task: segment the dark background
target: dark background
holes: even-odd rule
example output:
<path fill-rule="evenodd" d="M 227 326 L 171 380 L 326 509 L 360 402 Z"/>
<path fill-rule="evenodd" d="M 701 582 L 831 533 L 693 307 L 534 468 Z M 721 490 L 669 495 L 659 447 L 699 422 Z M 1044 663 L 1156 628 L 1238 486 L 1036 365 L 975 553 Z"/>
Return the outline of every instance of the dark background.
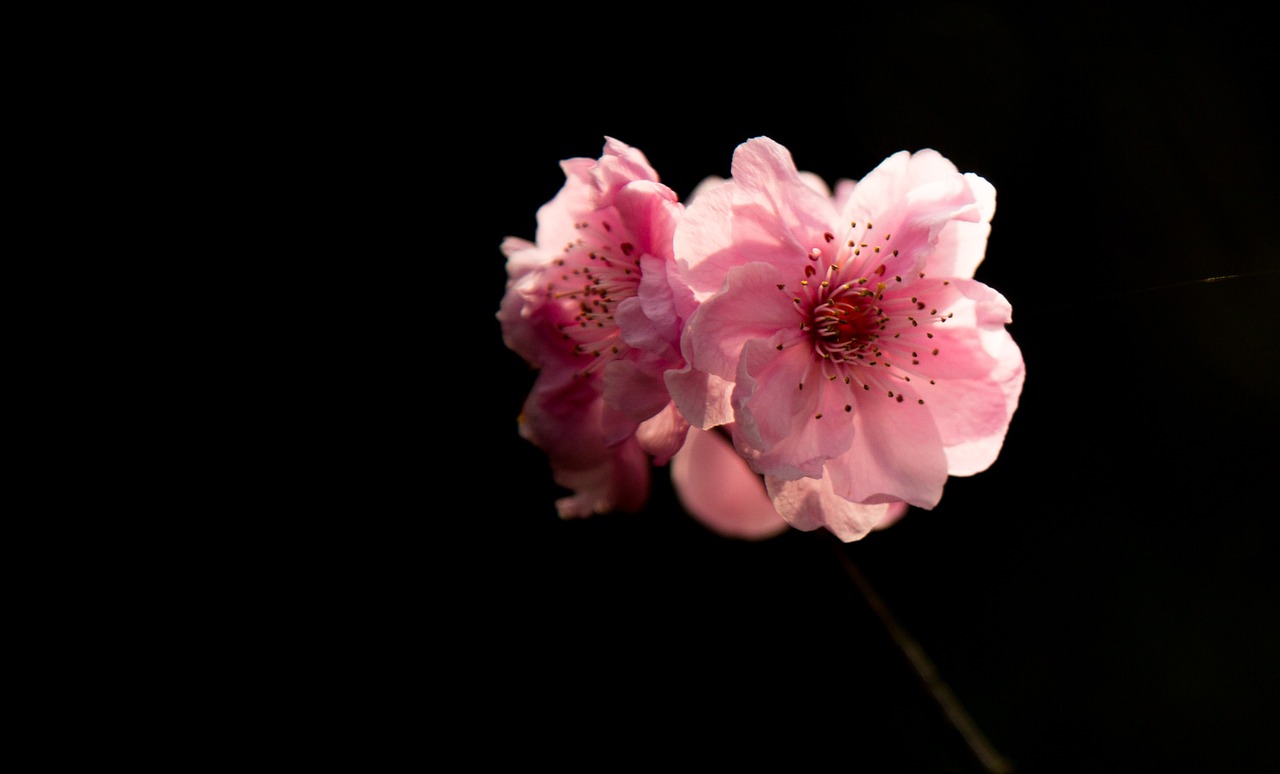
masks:
<path fill-rule="evenodd" d="M 498 245 L 507 234 L 533 238 L 536 211 L 563 183 L 559 159 L 599 155 L 607 134 L 642 149 L 667 184 L 683 197 L 707 174 L 727 175 L 735 146 L 763 134 L 789 147 L 799 167 L 831 179 L 862 176 L 893 151 L 931 147 L 996 185 L 997 209 L 986 259 L 976 276 L 1009 297 L 1029 375 L 1000 459 L 985 474 L 949 481 L 941 505 L 843 548 L 921 645 L 994 746 L 1023 772 L 1231 771 L 1280 769 L 1280 585 L 1276 568 L 1280 301 L 1274 44 L 1262 20 L 1213 8 L 1148 15 L 1091 8 L 1013 12 L 995 4 L 939 3 L 813 15 L 741 12 L 723 27 L 693 29 L 673 10 L 647 11 L 628 21 L 504 14 L 479 33 L 470 55 L 494 66 L 456 81 L 451 65 L 431 70 L 450 105 L 436 115 L 465 169 L 448 182 L 457 241 L 429 259 L 455 268 L 430 291 L 464 300 L 447 337 L 466 329 L 466 373 L 449 376 L 469 429 L 463 465 L 429 464 L 428 489 L 464 467 L 466 503 L 430 545 L 430 563 L 455 569 L 429 591 L 432 606 L 459 614 L 447 637 L 466 659 L 435 666 L 466 675 L 465 717 L 518 746 L 526 760 L 612 764 L 638 754 L 706 763 L 767 748 L 790 750 L 792 769 L 831 755 L 856 771 L 978 771 L 918 685 L 820 533 L 791 532 L 764 543 L 741 543 L 710 534 L 681 512 L 660 470 L 646 511 L 560 521 L 546 458 L 517 436 L 515 418 L 534 375 L 504 346 L 494 317 L 506 278 Z"/>

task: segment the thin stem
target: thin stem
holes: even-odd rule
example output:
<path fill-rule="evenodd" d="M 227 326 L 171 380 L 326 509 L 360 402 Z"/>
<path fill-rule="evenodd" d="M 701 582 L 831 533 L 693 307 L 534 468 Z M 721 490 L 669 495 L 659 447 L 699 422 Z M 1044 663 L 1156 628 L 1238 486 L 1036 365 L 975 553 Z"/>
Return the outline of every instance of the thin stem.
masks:
<path fill-rule="evenodd" d="M 937 705 L 953 728 L 957 731 L 982 769 L 989 774 L 1011 774 L 1014 770 L 1011 762 L 995 750 L 941 676 L 936 667 L 918 642 L 901 626 L 869 582 L 850 557 L 846 545 L 831 535 L 834 550 L 844 570 L 854 583 L 909 664 L 924 688 Z"/>

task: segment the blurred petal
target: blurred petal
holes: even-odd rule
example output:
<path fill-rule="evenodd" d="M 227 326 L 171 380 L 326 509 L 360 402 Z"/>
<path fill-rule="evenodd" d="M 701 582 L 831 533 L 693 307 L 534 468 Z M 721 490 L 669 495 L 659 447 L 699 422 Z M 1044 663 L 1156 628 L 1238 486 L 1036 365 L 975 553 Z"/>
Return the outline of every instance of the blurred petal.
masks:
<path fill-rule="evenodd" d="M 775 536 L 786 530 L 788 524 L 775 510 L 760 479 L 719 433 L 694 429 L 690 430 L 683 446 L 671 461 L 671 476 L 677 494 L 685 510 L 706 527 L 717 533 L 728 537 L 751 540 L 759 540 Z"/>

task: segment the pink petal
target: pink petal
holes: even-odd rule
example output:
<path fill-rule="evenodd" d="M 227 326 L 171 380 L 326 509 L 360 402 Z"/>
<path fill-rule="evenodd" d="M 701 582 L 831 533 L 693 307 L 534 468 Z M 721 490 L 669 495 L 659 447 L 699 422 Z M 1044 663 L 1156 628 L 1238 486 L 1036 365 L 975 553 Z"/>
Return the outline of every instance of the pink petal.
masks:
<path fill-rule="evenodd" d="M 863 254 L 864 264 L 883 263 L 887 275 L 912 276 L 925 269 L 944 228 L 953 220 L 977 222 L 981 217 L 981 211 L 968 181 L 950 163 L 934 152 L 922 152 L 914 156 L 904 151 L 890 156 L 856 185 L 842 213 L 844 221 L 856 224 L 850 237 L 891 248 L 872 258 Z M 867 231 L 867 223 L 873 224 L 873 230 Z M 891 240 L 883 241 L 885 234 L 891 235 Z"/>
<path fill-rule="evenodd" d="M 929 275 L 967 278 L 972 276 L 984 258 L 996 202 L 995 188 L 986 180 L 972 173 L 966 173 L 964 177 L 973 193 L 978 209 L 977 221 L 953 220 L 945 225 L 939 234 L 938 242 L 924 269 Z"/>
<path fill-rule="evenodd" d="M 827 198 L 832 198 L 832 192 L 830 188 L 822 177 L 814 173 L 806 171 L 800 171 L 798 175 L 801 181 L 812 190 Z"/>
<path fill-rule="evenodd" d="M 665 383 L 679 411 L 694 427 L 705 429 L 733 422 L 733 412 L 731 401 L 732 383 L 721 378 L 687 366 L 669 371 L 664 376 Z"/>
<path fill-rule="evenodd" d="M 788 149 L 768 138 L 761 137 L 746 141 L 735 150 L 732 166 L 732 184 L 739 193 L 736 215 L 741 222 L 735 225 L 735 235 L 740 239 L 746 236 L 742 226 L 751 226 L 754 233 L 774 234 L 774 245 L 788 247 L 794 244 L 802 247 L 798 254 L 789 254 L 792 259 L 804 256 L 812 246 L 824 243 L 823 236 L 837 221 L 837 214 L 824 183 L 818 191 L 797 170 Z M 777 239 L 785 232 L 791 238 L 784 241 Z M 769 241 L 766 235 L 761 241 Z"/>
<path fill-rule="evenodd" d="M 624 339 L 630 346 L 646 350 L 665 358 L 675 365 L 683 359 L 678 350 L 683 321 L 693 312 L 695 306 L 689 292 L 669 270 L 672 266 L 669 261 L 646 254 L 639 259 L 641 278 L 637 296 L 623 301 L 614 314 Z"/>
<path fill-rule="evenodd" d="M 686 206 L 691 205 L 697 198 L 713 189 L 718 187 L 728 181 L 720 176 L 711 175 L 705 178 L 699 182 L 684 200 Z"/>
<path fill-rule="evenodd" d="M 665 408 L 671 399 L 667 391 L 661 370 L 648 367 L 636 360 L 620 359 L 610 363 L 605 367 L 603 379 L 603 399 L 634 422 L 644 421 Z"/>
<path fill-rule="evenodd" d="M 955 314 L 947 323 L 933 326 L 932 348 L 920 368 L 935 382 L 920 388 L 935 419 L 947 459 L 950 475 L 972 475 L 989 467 L 998 456 L 1023 387 L 1025 368 L 1020 349 L 1004 326 L 1010 319 L 1010 306 L 1001 294 L 974 280 L 954 279 L 945 281 L 925 280 L 919 287 L 931 304 L 940 304 Z"/>
<path fill-rule="evenodd" d="M 611 137 L 607 137 L 604 149 L 595 171 L 600 190 L 612 194 L 632 181 L 641 180 L 658 181 L 658 175 L 649 163 L 645 155 L 638 149 Z"/>
<path fill-rule="evenodd" d="M 899 382 L 893 387 L 894 397 L 878 390 L 871 392 L 856 405 L 853 414 L 855 436 L 849 451 L 827 463 L 826 467 L 834 491 L 843 497 L 864 503 L 900 500 L 929 510 L 940 500 L 948 472 L 942 440 L 929 405 L 918 404 L 921 397 L 912 387 Z"/>
<path fill-rule="evenodd" d="M 824 235 L 833 229 L 837 214 L 829 197 L 813 189 L 795 168 L 788 151 L 768 138 L 757 138 L 738 146 L 734 155 L 732 180 L 702 192 L 688 208 L 675 237 L 675 252 L 687 281 L 701 299 L 718 290 L 730 268 L 757 260 L 793 270 L 814 246 L 825 244 Z"/>
<path fill-rule="evenodd" d="M 1016 409 L 1024 375 L 1021 359 L 1018 355 L 1016 367 L 1011 361 L 1004 363 L 1010 369 L 996 374 L 989 381 L 955 380 L 939 381 L 937 390 L 930 392 L 930 403 L 944 447 L 949 475 L 966 476 L 986 470 L 995 460 L 1001 450 L 1013 414 Z M 1017 349 L 1010 337 L 1011 349 Z"/>
<path fill-rule="evenodd" d="M 501 251 L 507 259 L 507 271 L 510 279 L 518 279 L 530 271 L 541 266 L 545 265 L 546 261 L 533 243 L 517 237 L 506 237 L 500 246 Z"/>
<path fill-rule="evenodd" d="M 587 468 L 597 463 L 603 445 L 600 418 L 602 401 L 598 389 L 598 382 L 577 377 L 570 368 L 545 368 L 540 371 L 522 408 L 519 430 L 521 436 L 545 451 L 553 460 L 553 464 L 574 468 Z"/>
<path fill-rule="evenodd" d="M 536 274 L 528 274 L 508 284 L 501 300 L 497 316 L 505 345 L 525 359 L 531 366 L 538 367 L 542 364 L 545 337 L 541 335 L 535 322 L 530 319 L 530 308 L 529 291 L 537 286 Z"/>
<path fill-rule="evenodd" d="M 733 399 L 737 429 L 755 453 L 750 455 L 752 466 L 759 472 L 781 477 L 820 476 L 823 462 L 847 450 L 854 437 L 854 427 L 843 407 L 853 402 L 843 381 L 830 381 L 822 375 L 821 367 L 807 343 L 778 350 L 773 342 L 750 341 L 744 346 Z"/>
<path fill-rule="evenodd" d="M 547 453 L 555 482 L 574 492 L 556 503 L 563 517 L 582 516 L 618 509 L 637 510 L 648 500 L 650 461 L 633 437 L 613 446 L 606 445 L 603 416 L 606 412 L 594 381 L 576 377 L 571 369 L 554 368 L 541 371 L 524 405 L 519 426 L 520 435 Z"/>
<path fill-rule="evenodd" d="M 580 158 L 565 159 L 560 165 L 565 175 L 565 182 L 559 193 L 538 209 L 536 241 L 541 246 L 555 250 L 578 237 L 574 225 L 586 214 L 611 206 L 616 194 L 625 186 L 635 180 L 658 181 L 657 175 L 640 151 L 612 138 L 607 139 L 600 159 Z"/>
<path fill-rule="evenodd" d="M 879 530 L 885 529 L 891 526 L 902 518 L 908 512 L 909 508 L 908 504 L 904 502 L 892 502 L 887 504 L 888 508 L 887 512 L 877 524 L 874 529 Z"/>
<path fill-rule="evenodd" d="M 649 460 L 635 440 L 631 439 L 596 458 L 595 464 L 580 469 L 553 465 L 553 478 L 558 485 L 573 490 L 573 494 L 556 500 L 558 514 L 563 518 L 584 517 L 618 510 L 635 512 L 643 508 L 648 496 L 650 468 Z"/>
<path fill-rule="evenodd" d="M 906 507 L 896 503 L 882 503 L 868 504 L 849 501 L 834 492 L 829 478 L 788 480 L 766 477 L 767 490 L 777 511 L 795 528 L 806 531 L 824 527 L 845 542 L 857 541 L 889 519 L 899 518 Z"/>
<path fill-rule="evenodd" d="M 847 205 L 853 194 L 853 191 L 856 186 L 856 182 L 849 179 L 841 179 L 837 181 L 832 197 L 832 202 L 835 209 L 839 212 L 843 213 Z"/>
<path fill-rule="evenodd" d="M 621 221 L 630 225 L 634 247 L 638 252 L 666 259 L 672 256 L 671 246 L 675 230 L 683 211 L 683 206 L 679 204 L 675 193 L 665 185 L 647 180 L 638 180 L 626 184 L 618 190 L 612 201 Z"/>
<path fill-rule="evenodd" d="M 687 512 L 712 531 L 728 537 L 751 540 L 770 538 L 786 530 L 787 524 L 775 510 L 760 479 L 726 441 L 718 433 L 691 429 L 684 445 L 671 461 L 672 481 L 681 503 Z"/>
<path fill-rule="evenodd" d="M 798 317 L 793 309 L 790 296 L 777 286 L 782 281 L 774 267 L 763 263 L 748 263 L 728 271 L 723 291 L 703 302 L 686 325 L 682 345 L 685 355 L 695 368 L 730 381 L 735 378 L 741 351 L 746 342 L 753 339 L 769 340 L 780 330 L 793 331 L 794 338 L 801 336 Z"/>
<path fill-rule="evenodd" d="M 664 409 L 641 423 L 636 432 L 636 438 L 645 452 L 652 456 L 654 464 L 660 466 L 666 465 L 683 444 L 690 425 L 675 407 L 674 403 L 669 403 Z"/>
<path fill-rule="evenodd" d="M 725 181 L 701 189 L 694 200 L 688 204 L 674 236 L 673 251 L 683 279 L 701 300 L 720 288 L 729 269 L 741 263 L 738 253 L 729 249 L 734 246 L 733 231 L 734 185 Z"/>

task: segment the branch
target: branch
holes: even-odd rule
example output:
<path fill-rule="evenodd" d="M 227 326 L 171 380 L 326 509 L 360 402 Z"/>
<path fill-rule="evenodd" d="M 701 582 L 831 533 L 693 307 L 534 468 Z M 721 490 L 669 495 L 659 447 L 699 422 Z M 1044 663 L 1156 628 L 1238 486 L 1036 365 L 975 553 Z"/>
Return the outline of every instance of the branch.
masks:
<path fill-rule="evenodd" d="M 991 774 L 1011 774 L 1014 770 L 1011 762 L 997 752 L 981 731 L 950 688 L 942 679 L 937 669 L 918 642 L 898 623 L 869 582 L 850 557 L 844 543 L 828 533 L 831 537 L 835 552 L 845 572 L 854 582 L 872 610 L 906 659 L 924 688 L 937 705 L 953 728 L 957 731 L 984 772 Z"/>

